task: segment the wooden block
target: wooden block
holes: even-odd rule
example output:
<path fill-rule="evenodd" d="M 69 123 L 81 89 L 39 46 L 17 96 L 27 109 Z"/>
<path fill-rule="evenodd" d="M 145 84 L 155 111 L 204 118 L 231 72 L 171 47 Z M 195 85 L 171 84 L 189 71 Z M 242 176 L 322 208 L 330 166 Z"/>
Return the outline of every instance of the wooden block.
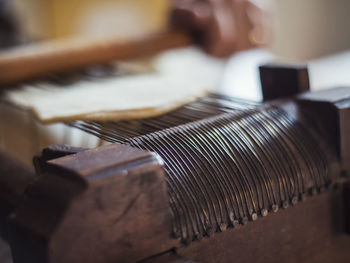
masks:
<path fill-rule="evenodd" d="M 337 148 L 339 156 L 341 160 L 341 165 L 343 170 L 350 171 L 350 87 L 342 87 L 316 92 L 312 92 L 301 94 L 297 99 L 298 102 L 304 109 L 312 114 L 312 118 L 309 119 L 317 126 L 318 131 L 329 139 Z"/>
<path fill-rule="evenodd" d="M 293 96 L 299 93 L 304 92 L 309 90 L 309 79 L 307 67 L 304 65 L 286 65 L 270 64 L 266 64 L 259 67 L 260 76 L 262 92 L 264 101 L 276 99 L 286 97 Z"/>
<path fill-rule="evenodd" d="M 10 238 L 15 262 L 133 262 L 166 251 L 175 246 L 179 242 L 170 237 L 171 229 L 171 217 L 164 173 L 161 162 L 157 156 L 149 152 L 123 145 L 114 144 L 81 152 L 49 161 L 46 165 L 45 172 L 27 191 L 26 199 L 16 210 L 10 219 L 12 232 Z"/>

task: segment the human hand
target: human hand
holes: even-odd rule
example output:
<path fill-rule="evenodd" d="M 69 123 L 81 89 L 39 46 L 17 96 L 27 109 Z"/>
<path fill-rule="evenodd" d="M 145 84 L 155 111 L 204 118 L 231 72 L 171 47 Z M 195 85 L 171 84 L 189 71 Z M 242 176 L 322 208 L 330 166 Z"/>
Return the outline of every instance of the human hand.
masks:
<path fill-rule="evenodd" d="M 196 41 L 209 53 L 216 56 L 223 57 L 230 55 L 234 52 L 265 44 L 266 40 L 266 27 L 265 18 L 262 10 L 258 7 L 250 0 L 174 0 L 170 21 L 173 27 L 186 30 L 192 33 Z"/>

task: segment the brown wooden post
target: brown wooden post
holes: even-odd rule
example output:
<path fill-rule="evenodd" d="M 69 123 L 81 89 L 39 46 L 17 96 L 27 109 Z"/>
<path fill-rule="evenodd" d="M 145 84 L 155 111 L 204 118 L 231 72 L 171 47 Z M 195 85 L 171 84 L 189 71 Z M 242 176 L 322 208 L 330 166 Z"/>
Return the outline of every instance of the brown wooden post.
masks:
<path fill-rule="evenodd" d="M 304 110 L 310 112 L 313 118 L 309 118 L 309 122 L 315 124 L 317 127 L 319 132 L 327 137 L 330 142 L 336 145 L 341 162 L 341 168 L 345 171 L 350 171 L 350 87 L 341 87 L 332 89 L 306 93 L 302 94 L 297 98 L 297 102 L 302 106 Z"/>
<path fill-rule="evenodd" d="M 308 70 L 305 65 L 298 65 L 266 64 L 259 67 L 260 76 L 262 92 L 264 101 L 286 97 L 295 95 L 309 90 L 309 81 Z"/>
<path fill-rule="evenodd" d="M 27 190 L 25 200 L 10 217 L 11 228 L 12 232 L 10 239 L 15 262 L 133 262 L 166 251 L 175 246 L 179 241 L 170 238 L 171 228 L 171 217 L 164 173 L 159 158 L 153 153 L 123 145 L 113 144 L 48 161 L 43 173 L 33 185 Z"/>

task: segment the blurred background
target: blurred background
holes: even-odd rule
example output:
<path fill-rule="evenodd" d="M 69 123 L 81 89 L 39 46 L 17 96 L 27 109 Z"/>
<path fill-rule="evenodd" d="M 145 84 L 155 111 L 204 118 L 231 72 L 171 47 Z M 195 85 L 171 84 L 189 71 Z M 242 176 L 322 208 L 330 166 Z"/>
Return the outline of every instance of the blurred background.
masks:
<path fill-rule="evenodd" d="M 167 14 L 170 5 L 169 1 L 161 0 L 151 0 L 147 1 L 137 0 L 104 0 L 100 1 L 96 0 L 13 0 L 12 4 L 23 34 L 29 37 L 40 40 L 52 38 L 58 38 L 76 35 L 80 35 L 92 37 L 110 34 L 123 37 L 159 31 L 166 28 Z"/>
<path fill-rule="evenodd" d="M 108 35 L 126 37 L 163 31 L 167 28 L 169 14 L 173 0 L 149 0 L 145 1 L 139 0 L 1 0 L 2 9 L 12 17 L 22 40 L 43 40 L 67 37 L 76 35 L 93 38 Z M 306 60 L 350 48 L 350 36 L 348 28 L 350 24 L 349 18 L 350 2 L 346 0 L 297 0 L 293 1 L 283 0 L 254 0 L 253 2 L 267 11 L 269 22 L 271 26 L 272 37 L 268 46 L 276 55 L 293 60 Z"/>

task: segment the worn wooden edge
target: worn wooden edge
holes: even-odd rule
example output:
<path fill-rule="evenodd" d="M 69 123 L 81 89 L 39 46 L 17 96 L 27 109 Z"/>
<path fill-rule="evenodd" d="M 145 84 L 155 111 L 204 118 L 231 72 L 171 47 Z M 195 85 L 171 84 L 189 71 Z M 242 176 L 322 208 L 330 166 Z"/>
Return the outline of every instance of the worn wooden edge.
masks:
<path fill-rule="evenodd" d="M 118 260 L 125 262 L 133 262 L 168 250 L 177 245 L 179 241 L 171 238 L 171 217 L 164 173 L 160 159 L 153 153 L 136 149 L 129 146 L 115 144 L 84 151 L 49 161 L 45 164 L 44 172 L 26 192 L 25 198 L 9 218 L 11 230 L 10 242 L 14 256 L 15 262 L 81 262 L 114 262 Z"/>
<path fill-rule="evenodd" d="M 55 144 L 44 148 L 39 156 L 34 156 L 33 159 L 33 164 L 37 175 L 42 175 L 45 171 L 47 161 L 65 156 L 74 154 L 87 150 L 87 148 L 75 147 L 59 144 Z"/>

